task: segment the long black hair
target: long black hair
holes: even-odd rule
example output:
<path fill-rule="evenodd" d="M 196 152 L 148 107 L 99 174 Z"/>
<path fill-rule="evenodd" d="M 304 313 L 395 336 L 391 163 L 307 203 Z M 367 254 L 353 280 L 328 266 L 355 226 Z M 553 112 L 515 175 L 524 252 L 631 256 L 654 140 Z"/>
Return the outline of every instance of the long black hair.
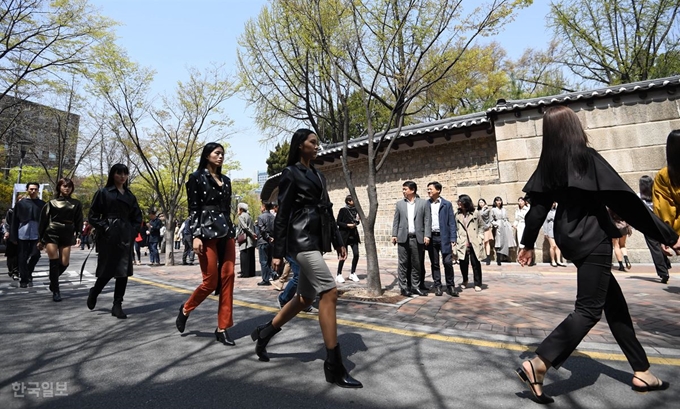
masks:
<path fill-rule="evenodd" d="M 458 203 L 462 204 L 463 212 L 459 208 L 458 212 L 464 214 L 470 214 L 474 213 L 475 209 L 475 207 L 470 196 L 466 194 L 461 194 L 463 195 L 459 195 L 458 202 Z"/>
<path fill-rule="evenodd" d="M 115 186 L 114 176 L 117 174 L 122 174 L 129 175 L 129 170 L 127 166 L 123 164 L 119 163 L 112 166 L 109 172 L 107 182 L 105 187 Z M 129 179 L 124 183 L 124 189 L 128 189 Z"/>
<path fill-rule="evenodd" d="M 224 147 L 220 144 L 216 142 L 210 142 L 205 145 L 202 151 L 197 171 L 203 170 L 207 168 L 208 162 L 208 158 L 212 152 L 218 148 L 222 148 L 224 153 Z M 220 165 L 217 169 L 217 175 L 221 175 L 222 171 L 222 167 Z"/>
<path fill-rule="evenodd" d="M 485 205 L 488 205 L 485 199 L 481 198 L 480 198 L 477 203 L 477 210 L 482 210 L 482 206 L 479 205 L 479 201 L 483 201 Z"/>
<path fill-rule="evenodd" d="M 568 182 L 569 172 L 574 172 L 577 177 L 582 177 L 589 167 L 588 138 L 576 113 L 570 108 L 563 106 L 555 106 L 547 109 L 543 117 L 543 126 L 542 149 L 538 165 L 538 169 L 542 177 L 543 186 L 544 190 L 553 190 L 566 187 Z"/>
<path fill-rule="evenodd" d="M 296 163 L 300 161 L 300 147 L 307 139 L 310 134 L 314 134 L 314 131 L 309 129 L 304 128 L 296 130 L 291 139 L 289 153 L 288 157 L 287 166 L 295 165 Z"/>
<path fill-rule="evenodd" d="M 671 186 L 677 189 L 680 188 L 680 130 L 672 130 L 667 138 L 666 149 L 666 153 L 667 165 Z"/>

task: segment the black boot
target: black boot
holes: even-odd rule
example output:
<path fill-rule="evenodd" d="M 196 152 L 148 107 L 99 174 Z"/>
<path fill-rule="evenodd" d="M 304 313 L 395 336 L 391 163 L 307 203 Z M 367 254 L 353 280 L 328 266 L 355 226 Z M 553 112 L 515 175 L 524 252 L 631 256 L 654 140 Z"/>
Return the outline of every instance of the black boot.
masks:
<path fill-rule="evenodd" d="M 128 317 L 127 316 L 122 309 L 122 300 L 114 300 L 114 303 L 111 312 L 111 314 L 119 319 L 125 319 Z"/>
<path fill-rule="evenodd" d="M 60 262 L 59 267 L 59 276 L 60 276 L 65 272 L 69 265 L 62 265 Z"/>
<path fill-rule="evenodd" d="M 327 349 L 327 357 L 324 363 L 324 370 L 327 383 L 334 383 L 339 386 L 345 388 L 361 388 L 363 387 L 362 383 L 351 377 L 348 373 L 342 362 L 342 358 L 339 344 L 333 349 Z"/>
<path fill-rule="evenodd" d="M 624 261 L 626 269 L 630 270 L 632 267 L 632 266 L 629 259 L 627 255 L 624 255 Z"/>
<path fill-rule="evenodd" d="M 270 360 L 266 350 L 266 347 L 271 338 L 276 334 L 281 331 L 281 328 L 274 328 L 271 320 L 267 324 L 259 326 L 251 333 L 251 339 L 256 342 L 255 351 L 260 361 L 267 362 Z"/>
<path fill-rule="evenodd" d="M 619 261 L 619 266 L 618 270 L 621 271 L 626 271 L 625 267 L 624 266 L 622 261 Z"/>
<path fill-rule="evenodd" d="M 92 310 L 95 308 L 98 294 L 96 292 L 95 294 L 95 289 L 93 286 L 89 291 L 88 297 L 87 300 L 87 305 L 88 309 Z"/>
<path fill-rule="evenodd" d="M 49 279 L 50 281 L 49 288 L 51 292 L 55 293 L 59 292 L 59 267 L 61 264 L 59 259 L 49 259 Z"/>

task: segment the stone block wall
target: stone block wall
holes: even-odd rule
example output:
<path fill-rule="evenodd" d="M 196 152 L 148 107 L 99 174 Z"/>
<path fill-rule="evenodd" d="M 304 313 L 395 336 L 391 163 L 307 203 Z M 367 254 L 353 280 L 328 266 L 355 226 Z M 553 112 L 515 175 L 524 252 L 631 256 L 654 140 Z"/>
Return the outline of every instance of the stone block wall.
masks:
<path fill-rule="evenodd" d="M 573 103 L 569 105 L 578 115 L 588 135 L 590 145 L 595 149 L 611 164 L 634 191 L 638 193 L 638 179 L 645 174 L 654 177 L 659 169 L 665 166 L 665 145 L 666 139 L 671 130 L 680 128 L 680 99 L 662 90 L 650 92 L 643 101 L 638 94 L 630 94 L 614 99 L 610 98 Z M 542 126 L 541 112 L 536 108 L 521 110 L 519 119 L 514 112 L 500 114 L 495 122 L 495 133 L 498 141 L 499 175 L 501 182 L 524 184 L 536 167 L 541 150 Z M 626 244 L 631 261 L 636 262 L 651 263 L 651 259 L 642 234 L 635 231 Z M 536 248 L 548 249 L 540 236 Z M 549 256 L 541 254 L 538 259 L 549 260 Z"/>
<path fill-rule="evenodd" d="M 417 183 L 420 196 L 427 199 L 426 188 L 427 182 L 438 181 L 443 185 L 442 197 L 455 202 L 459 194 L 469 194 L 474 202 L 483 197 L 490 205 L 496 195 L 504 199 L 509 217 L 513 222 L 518 197 L 523 196 L 522 188 L 536 168 L 541 151 L 542 135 L 542 111 L 536 108 L 528 108 L 519 112 L 519 117 L 513 112 L 500 113 L 494 122 L 494 134 L 483 131 L 472 132 L 469 138 L 459 135 L 447 142 L 442 138 L 435 138 L 433 145 L 421 140 L 409 148 L 405 145 L 391 152 L 382 170 L 378 173 L 376 183 L 379 205 L 375 231 L 379 257 L 397 258 L 397 253 L 390 241 L 392 224 L 396 200 L 402 199 L 401 188 L 404 181 L 412 180 Z M 665 164 L 665 142 L 669 131 L 680 128 L 680 99 L 663 90 L 647 92 L 644 100 L 637 94 L 574 103 L 569 105 L 579 116 L 589 137 L 589 142 L 621 175 L 634 191 L 638 192 L 638 180 L 643 175 L 654 176 Z M 336 215 L 348 192 L 342 172 L 340 160 L 320 166 L 328 180 L 330 193 Z M 368 213 L 366 187 L 367 160 L 363 156 L 349 162 L 360 203 Z M 652 263 L 642 234 L 635 231 L 626 244 L 631 262 Z M 536 244 L 537 262 L 549 262 L 548 242 L 540 234 Z"/>

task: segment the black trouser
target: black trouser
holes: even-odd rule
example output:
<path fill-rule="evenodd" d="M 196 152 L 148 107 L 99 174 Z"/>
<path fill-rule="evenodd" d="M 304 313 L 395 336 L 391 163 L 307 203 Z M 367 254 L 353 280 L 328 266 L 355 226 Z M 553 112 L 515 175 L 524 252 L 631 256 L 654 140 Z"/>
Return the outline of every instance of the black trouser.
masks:
<path fill-rule="evenodd" d="M 5 253 L 8 271 L 8 274 L 11 278 L 14 274 L 18 274 L 18 251 L 17 244 L 7 239 L 6 244 L 6 249 Z"/>
<path fill-rule="evenodd" d="M 121 277 L 119 278 L 115 278 L 114 299 L 114 304 L 118 304 L 122 303 L 125 293 L 128 280 L 128 277 Z M 98 277 L 93 288 L 93 291 L 96 297 L 101 293 L 103 289 L 108 283 L 112 277 Z"/>
<path fill-rule="evenodd" d="M 255 277 L 255 246 L 240 251 L 241 277 Z"/>
<path fill-rule="evenodd" d="M 417 242 L 416 236 L 409 236 L 407 242 L 403 243 L 398 243 L 398 277 L 400 289 L 409 290 L 412 288 L 417 288 L 421 286 L 420 276 L 421 264 L 421 258 L 424 253 L 424 245 Z"/>
<path fill-rule="evenodd" d="M 32 281 L 32 275 L 36 265 L 41 256 L 38 248 L 37 247 L 38 240 L 17 240 L 18 250 L 17 260 L 21 283 L 28 283 Z"/>
<path fill-rule="evenodd" d="M 352 243 L 347 246 L 351 248 L 353 256 L 352 263 L 351 273 L 353 274 L 356 273 L 356 269 L 358 264 L 359 258 L 359 247 L 358 243 Z M 341 275 L 345 260 L 339 260 L 338 263 L 337 275 Z"/>
<path fill-rule="evenodd" d="M 442 287 L 441 276 L 441 271 L 439 261 L 439 254 L 442 254 L 442 260 L 444 267 L 446 286 L 449 287 L 454 286 L 453 256 L 451 252 L 447 253 L 442 252 L 441 240 L 441 236 L 433 234 L 430 244 L 427 248 L 431 264 L 432 276 L 435 287 Z M 424 271 L 421 274 L 424 283 Z"/>
<path fill-rule="evenodd" d="M 482 275 L 481 264 L 476 255 L 473 248 L 471 246 L 467 248 L 464 260 L 459 260 L 459 264 L 461 272 L 462 277 L 464 282 L 468 282 L 468 267 L 471 263 L 473 272 L 474 285 L 481 287 L 482 285 Z"/>
<path fill-rule="evenodd" d="M 600 319 L 604 310 L 610 330 L 634 371 L 645 371 L 650 367 L 645 351 L 637 339 L 635 333 L 625 298 L 611 270 L 611 262 L 612 246 L 611 239 L 606 239 L 591 254 L 582 259 L 573 261 L 577 268 L 577 294 L 574 311 L 561 323 L 553 331 L 540 345 L 536 351 L 538 355 L 550 362 L 555 368 L 559 368 L 580 343 L 590 330 Z"/>
<path fill-rule="evenodd" d="M 195 255 L 193 251 L 193 239 L 192 235 L 184 235 L 183 237 L 183 241 L 184 249 L 182 259 L 183 263 L 187 263 L 187 259 L 189 259 L 191 263 L 193 263 L 195 258 Z"/>
<path fill-rule="evenodd" d="M 669 271 L 668 271 L 671 266 L 671 264 L 667 256 L 663 252 L 661 248 L 661 244 L 657 241 L 646 236 L 645 235 L 645 240 L 651 254 L 653 262 L 655 266 L 657 275 L 662 278 L 669 277 Z"/>

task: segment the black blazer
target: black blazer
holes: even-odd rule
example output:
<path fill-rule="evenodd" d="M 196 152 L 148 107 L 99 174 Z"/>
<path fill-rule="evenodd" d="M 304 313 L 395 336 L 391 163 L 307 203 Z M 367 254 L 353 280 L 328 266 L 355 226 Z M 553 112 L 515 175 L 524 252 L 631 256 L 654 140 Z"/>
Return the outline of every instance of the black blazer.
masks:
<path fill-rule="evenodd" d="M 351 210 L 346 206 L 339 210 L 337 218 L 337 222 L 342 239 L 342 240 L 345 245 L 349 245 L 357 243 L 361 243 L 358 228 L 359 223 L 356 219 Z M 353 224 L 356 226 L 353 228 L 347 227 L 347 224 Z M 356 209 L 353 209 L 355 215 L 356 213 Z"/>
<path fill-rule="evenodd" d="M 547 192 L 543 187 L 542 176 L 538 169 L 532 176 L 523 189 L 531 198 L 531 207 L 525 218 L 526 226 L 521 242 L 527 249 L 533 249 L 535 241 L 553 201 L 558 203 L 554 223 L 554 235 L 556 243 L 567 259 L 578 260 L 590 254 L 602 241 L 622 236 L 607 211 L 609 207 L 635 228 L 647 236 L 672 247 L 677 242 L 678 236 L 671 228 L 654 215 L 604 158 L 593 149 L 589 149 L 590 156 L 589 167 L 585 175 L 579 179 L 574 172 L 569 172 L 567 187 Z"/>
<path fill-rule="evenodd" d="M 218 185 L 207 169 L 203 169 L 190 173 L 186 186 L 190 225 L 192 237 L 205 239 L 230 238 L 235 238 L 235 230 L 230 217 L 231 213 L 231 180 L 225 175 L 221 175 L 222 186 Z"/>
<path fill-rule="evenodd" d="M 330 251 L 330 248 L 324 249 L 322 243 L 322 218 L 326 218 L 329 223 L 324 223 L 327 228 L 326 234 L 330 234 L 330 240 L 336 250 L 344 245 L 332 212 L 332 208 L 326 188 L 326 180 L 322 173 L 317 171 L 314 167 L 308 168 L 299 162 L 284 169 L 280 178 L 278 199 L 279 209 L 274 224 L 274 245 L 273 258 L 282 258 L 287 255 L 294 256 L 301 251 Z"/>

